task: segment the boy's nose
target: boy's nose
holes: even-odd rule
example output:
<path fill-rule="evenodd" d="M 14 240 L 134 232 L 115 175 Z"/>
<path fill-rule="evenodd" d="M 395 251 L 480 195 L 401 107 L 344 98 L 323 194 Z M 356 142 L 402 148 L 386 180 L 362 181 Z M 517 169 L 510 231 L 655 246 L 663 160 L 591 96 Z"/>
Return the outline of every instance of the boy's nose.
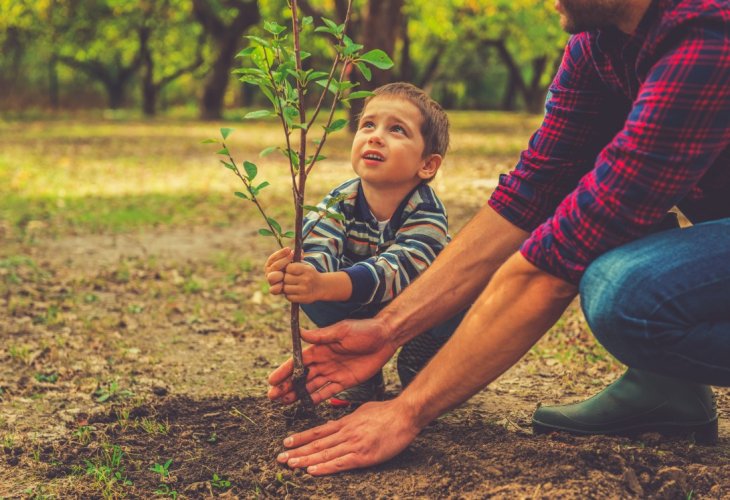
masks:
<path fill-rule="evenodd" d="M 370 144 L 383 144 L 382 138 L 381 138 L 379 134 L 375 133 L 369 137 L 368 142 Z"/>

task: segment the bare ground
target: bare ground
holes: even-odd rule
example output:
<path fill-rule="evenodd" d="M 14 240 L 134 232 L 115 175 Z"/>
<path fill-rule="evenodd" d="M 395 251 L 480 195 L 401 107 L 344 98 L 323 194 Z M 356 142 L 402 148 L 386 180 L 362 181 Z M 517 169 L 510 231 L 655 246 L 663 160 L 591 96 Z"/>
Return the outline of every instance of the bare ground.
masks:
<path fill-rule="evenodd" d="M 730 496 L 730 428 L 723 418 L 730 409 L 730 392 L 717 389 L 722 435 L 717 447 L 700 447 L 688 440 L 670 439 L 648 433 L 635 439 L 611 437 L 532 436 L 528 420 L 537 403 L 573 402 L 593 393 L 618 376 L 622 369 L 595 345 L 576 306 L 516 367 L 465 405 L 435 422 L 403 454 L 377 468 L 318 479 L 278 466 L 274 458 L 292 424 L 284 409 L 265 400 L 265 375 L 288 355 L 287 306 L 266 294 L 259 267 L 270 247 L 249 227 L 168 229 L 131 235 L 76 236 L 24 245 L 3 244 L 0 258 L 0 497 L 61 498 L 178 496 L 183 497 L 417 497 L 718 498 Z M 398 393 L 397 378 L 389 367 L 389 393 Z M 160 470 L 169 459 L 168 474 Z"/>

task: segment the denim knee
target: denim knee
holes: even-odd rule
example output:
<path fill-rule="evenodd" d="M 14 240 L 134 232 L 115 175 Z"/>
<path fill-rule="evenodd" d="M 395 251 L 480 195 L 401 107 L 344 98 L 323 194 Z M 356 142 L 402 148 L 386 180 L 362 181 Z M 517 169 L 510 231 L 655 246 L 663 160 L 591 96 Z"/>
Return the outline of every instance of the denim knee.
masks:
<path fill-rule="evenodd" d="M 581 306 L 587 322 L 597 340 L 613 355 L 620 361 L 630 366 L 642 365 L 641 359 L 653 348 L 646 331 L 646 321 L 649 311 L 642 310 L 649 305 L 641 290 L 641 284 L 646 282 L 650 269 L 639 262 L 630 261 L 620 248 L 605 254 L 590 265 L 581 280 L 579 287 Z"/>

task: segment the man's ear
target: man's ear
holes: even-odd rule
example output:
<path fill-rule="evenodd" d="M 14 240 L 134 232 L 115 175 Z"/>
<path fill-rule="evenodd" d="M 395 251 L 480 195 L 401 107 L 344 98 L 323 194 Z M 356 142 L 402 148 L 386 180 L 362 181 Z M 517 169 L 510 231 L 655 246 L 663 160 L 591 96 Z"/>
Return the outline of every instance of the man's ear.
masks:
<path fill-rule="evenodd" d="M 438 171 L 441 165 L 443 159 L 441 155 L 437 154 L 432 154 L 426 158 L 421 168 L 419 169 L 418 174 L 419 178 L 426 180 L 430 179 L 434 177 Z"/>

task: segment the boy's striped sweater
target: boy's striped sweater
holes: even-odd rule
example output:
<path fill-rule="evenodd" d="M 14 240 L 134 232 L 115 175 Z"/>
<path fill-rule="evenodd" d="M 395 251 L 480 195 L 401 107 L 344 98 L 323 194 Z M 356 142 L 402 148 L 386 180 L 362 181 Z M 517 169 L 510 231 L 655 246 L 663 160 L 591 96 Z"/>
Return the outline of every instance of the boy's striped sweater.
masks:
<path fill-rule="evenodd" d="M 353 291 L 350 301 L 363 304 L 376 304 L 390 301 L 431 264 L 450 239 L 445 208 L 432 189 L 427 184 L 420 184 L 405 197 L 382 232 L 378 229 L 378 222 L 372 214 L 362 191 L 359 177 L 344 183 L 330 192 L 317 206 L 320 211 L 327 210 L 328 202 L 331 206 L 328 211 L 341 214 L 345 219 L 320 218 L 320 214 L 313 211 L 308 214 L 304 222 L 303 234 L 308 234 L 303 244 L 304 260 L 321 272 L 345 271 L 352 281 Z M 332 205 L 331 200 L 339 196 L 343 199 Z"/>

